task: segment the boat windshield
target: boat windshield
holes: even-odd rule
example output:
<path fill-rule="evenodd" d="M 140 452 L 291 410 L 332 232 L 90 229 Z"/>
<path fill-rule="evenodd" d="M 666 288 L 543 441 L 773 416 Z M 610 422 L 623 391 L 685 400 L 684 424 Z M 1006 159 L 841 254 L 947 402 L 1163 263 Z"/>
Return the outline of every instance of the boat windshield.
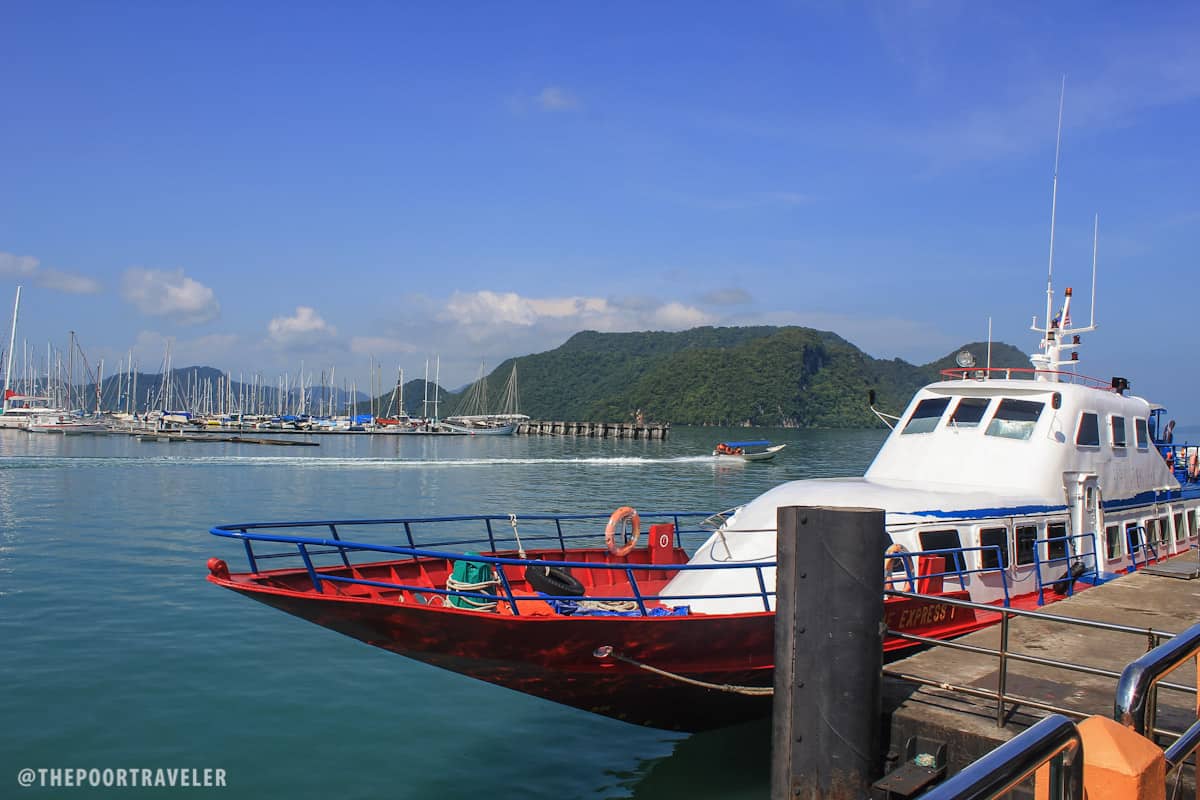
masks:
<path fill-rule="evenodd" d="M 903 430 L 902 434 L 928 433 L 935 429 L 950 401 L 946 396 L 938 398 L 927 398 L 921 401 L 913 412 Z"/>
<path fill-rule="evenodd" d="M 960 399 L 950 419 L 950 425 L 958 427 L 975 427 L 979 425 L 990 402 L 989 398 L 972 398 L 968 397 Z"/>
<path fill-rule="evenodd" d="M 985 432 L 987 435 L 1024 440 L 1030 439 L 1045 404 L 1041 402 L 1007 398 L 1001 401 Z"/>

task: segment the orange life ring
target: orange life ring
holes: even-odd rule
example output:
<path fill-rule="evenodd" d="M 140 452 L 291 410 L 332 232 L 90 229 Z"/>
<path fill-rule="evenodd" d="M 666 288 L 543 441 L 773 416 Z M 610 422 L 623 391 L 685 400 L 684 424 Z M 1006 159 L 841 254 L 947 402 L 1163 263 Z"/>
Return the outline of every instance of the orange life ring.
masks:
<path fill-rule="evenodd" d="M 895 591 L 913 592 L 912 581 L 906 577 L 905 579 L 892 579 L 890 575 L 899 567 L 903 568 L 904 561 L 899 554 L 908 553 L 907 548 L 898 543 L 894 543 L 885 550 L 884 575 L 885 587 Z"/>
<path fill-rule="evenodd" d="M 640 518 L 636 510 L 631 507 L 625 506 L 619 508 L 613 512 L 608 521 L 605 532 L 605 540 L 607 548 L 613 555 L 624 556 L 631 552 L 637 545 L 640 529 Z M 616 532 L 619 526 L 623 529 L 624 524 L 628 519 L 632 524 L 632 538 L 623 545 L 619 546 L 616 541 Z"/>

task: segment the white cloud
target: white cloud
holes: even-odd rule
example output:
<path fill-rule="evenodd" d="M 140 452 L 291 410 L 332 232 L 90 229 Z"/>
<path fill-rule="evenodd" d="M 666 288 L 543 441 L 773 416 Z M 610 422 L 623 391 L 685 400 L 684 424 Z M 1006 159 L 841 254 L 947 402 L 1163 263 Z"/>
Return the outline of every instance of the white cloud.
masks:
<path fill-rule="evenodd" d="M 397 338 L 373 336 L 357 336 L 350 339 L 350 349 L 352 353 L 367 355 L 400 354 L 414 353 L 418 349 L 413 345 Z"/>
<path fill-rule="evenodd" d="M 295 349 L 318 344 L 324 340 L 336 335 L 336 329 L 325 321 L 314 308 L 306 306 L 298 306 L 292 316 L 273 318 L 268 325 L 268 339 L 274 346 L 290 349 Z"/>
<path fill-rule="evenodd" d="M 55 291 L 74 294 L 93 294 L 101 291 L 101 285 L 94 279 L 82 275 L 52 268 L 42 267 L 39 260 L 31 256 L 18 256 L 0 251 L 0 275 L 31 280 L 37 285 Z"/>
<path fill-rule="evenodd" d="M 673 301 L 665 304 L 654 312 L 654 320 L 657 326 L 664 326 L 668 329 L 684 329 L 696 327 L 708 324 L 712 321 L 712 317 L 706 313 L 694 307 L 689 306 Z"/>
<path fill-rule="evenodd" d="M 214 319 L 219 313 L 220 308 L 212 289 L 185 275 L 182 269 L 170 271 L 135 267 L 124 271 L 122 293 L 125 300 L 137 307 L 142 313 L 153 316 L 171 316 L 182 324 L 196 324 Z"/>
<path fill-rule="evenodd" d="M 532 298 L 509 292 L 500 293 L 484 290 L 475 292 L 454 292 L 437 319 L 457 326 L 473 339 L 484 340 L 503 330 L 528 329 L 554 333 L 574 332 L 583 329 L 614 331 L 678 329 L 713 323 L 714 318 L 700 309 L 677 302 L 650 301 L 645 298 L 631 298 L 626 301 L 592 297 Z"/>
<path fill-rule="evenodd" d="M 0 252 L 0 275 L 16 277 L 32 276 L 39 266 L 38 259 L 28 256 L 18 256 L 4 252 Z"/>
<path fill-rule="evenodd" d="M 543 89 L 536 97 L 536 101 L 539 107 L 547 111 L 565 111 L 576 110 L 581 106 L 577 97 L 569 91 L 560 87 L 550 86 Z"/>
<path fill-rule="evenodd" d="M 73 294 L 95 294 L 101 291 L 100 283 L 92 278 L 51 268 L 46 268 L 41 270 L 36 279 L 40 286 L 53 290 Z"/>

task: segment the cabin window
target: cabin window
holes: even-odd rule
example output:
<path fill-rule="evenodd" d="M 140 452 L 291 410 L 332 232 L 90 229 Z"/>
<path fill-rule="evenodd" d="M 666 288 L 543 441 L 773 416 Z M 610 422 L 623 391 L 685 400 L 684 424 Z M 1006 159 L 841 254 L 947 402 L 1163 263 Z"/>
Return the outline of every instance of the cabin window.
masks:
<path fill-rule="evenodd" d="M 1061 522 L 1047 524 L 1047 562 L 1053 562 L 1067 559 L 1067 531 L 1066 524 Z"/>
<path fill-rule="evenodd" d="M 923 531 L 919 535 L 922 551 L 945 550 L 954 550 L 955 552 L 937 554 L 945 557 L 945 571 L 966 569 L 961 550 L 961 542 L 958 531 L 954 529 L 947 530 Z"/>
<path fill-rule="evenodd" d="M 1188 534 L 1189 538 L 1195 536 L 1197 533 L 1197 520 L 1196 516 L 1197 512 L 1194 510 L 1189 510 L 1186 516 Z"/>
<path fill-rule="evenodd" d="M 983 569 L 999 569 L 1008 567 L 1008 533 L 1006 528 L 989 528 L 980 530 L 980 546 L 984 548 L 981 552 L 981 565 Z"/>
<path fill-rule="evenodd" d="M 1125 418 L 1113 415 L 1111 422 L 1112 446 L 1115 448 L 1122 448 L 1126 447 Z"/>
<path fill-rule="evenodd" d="M 995 413 L 986 430 L 987 435 L 1024 440 L 1030 439 L 1045 404 L 1041 402 L 1010 399 L 1001 400 Z"/>
<path fill-rule="evenodd" d="M 1031 564 L 1035 561 L 1034 552 L 1038 528 L 1034 525 L 1018 526 L 1015 533 L 1016 553 L 1016 561 L 1017 565 Z"/>
<path fill-rule="evenodd" d="M 904 434 L 927 433 L 933 431 L 948 405 L 951 398 L 927 398 L 919 403 L 909 419 L 902 432 Z"/>
<path fill-rule="evenodd" d="M 1151 518 L 1145 521 L 1145 541 L 1148 543 L 1154 543 L 1159 539 L 1158 528 L 1158 520 Z"/>
<path fill-rule="evenodd" d="M 1157 519 L 1156 523 L 1156 540 L 1161 543 L 1165 544 L 1169 540 L 1168 517 L 1163 516 Z"/>
<path fill-rule="evenodd" d="M 1100 439 L 1098 421 L 1098 415 L 1090 412 L 1084 412 L 1081 416 L 1077 433 L 1076 441 L 1077 445 L 1084 446 L 1100 446 Z"/>
<path fill-rule="evenodd" d="M 1123 553 L 1123 548 L 1120 533 L 1120 525 L 1111 525 L 1106 527 L 1105 532 L 1107 559 L 1111 561 L 1118 559 Z"/>
<path fill-rule="evenodd" d="M 988 398 L 961 398 L 950 418 L 949 425 L 953 427 L 978 427 L 990 402 Z"/>
<path fill-rule="evenodd" d="M 1178 542 L 1186 539 L 1187 533 L 1184 521 L 1184 516 L 1182 512 L 1178 512 L 1173 515 L 1174 529 L 1174 539 Z"/>
<path fill-rule="evenodd" d="M 1135 427 L 1136 447 L 1139 449 L 1147 449 L 1149 440 L 1146 420 L 1142 418 L 1135 418 Z"/>

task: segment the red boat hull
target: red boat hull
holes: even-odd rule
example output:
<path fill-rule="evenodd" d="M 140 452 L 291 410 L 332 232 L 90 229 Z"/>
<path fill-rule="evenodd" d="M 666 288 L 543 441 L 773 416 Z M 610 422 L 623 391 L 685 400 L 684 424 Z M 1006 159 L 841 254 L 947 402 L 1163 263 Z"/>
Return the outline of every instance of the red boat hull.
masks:
<path fill-rule="evenodd" d="M 775 615 L 771 611 L 725 615 L 646 616 L 566 616 L 525 608 L 546 605 L 525 594 L 520 615 L 513 615 L 503 603 L 498 611 L 459 610 L 414 592 L 377 591 L 351 597 L 337 591 L 315 592 L 306 571 L 288 570 L 231 576 L 217 569 L 207 579 L 293 615 L 386 650 L 460 674 L 598 714 L 649 727 L 693 732 L 719 728 L 770 714 L 771 697 L 741 691 L 741 687 L 771 687 L 773 680 Z M 888 627 L 934 637 L 957 636 L 991 623 L 968 609 L 954 608 L 929 599 L 889 598 L 885 603 Z M 393 564 L 320 569 L 320 575 L 414 581 L 418 567 L 413 561 Z M 890 637 L 884 644 L 885 655 L 913 645 L 905 640 Z M 420 565 L 420 578 L 439 585 L 428 565 Z M 596 650 L 607 646 L 623 658 L 597 657 Z M 525 588 L 516 576 L 508 576 L 516 592 Z M 941 596 L 966 599 L 966 592 L 950 592 Z M 612 593 L 617 587 L 601 586 L 596 594 Z M 710 688 L 687 682 L 680 677 L 722 688 Z M 590 575 L 579 576 L 591 587 Z"/>

